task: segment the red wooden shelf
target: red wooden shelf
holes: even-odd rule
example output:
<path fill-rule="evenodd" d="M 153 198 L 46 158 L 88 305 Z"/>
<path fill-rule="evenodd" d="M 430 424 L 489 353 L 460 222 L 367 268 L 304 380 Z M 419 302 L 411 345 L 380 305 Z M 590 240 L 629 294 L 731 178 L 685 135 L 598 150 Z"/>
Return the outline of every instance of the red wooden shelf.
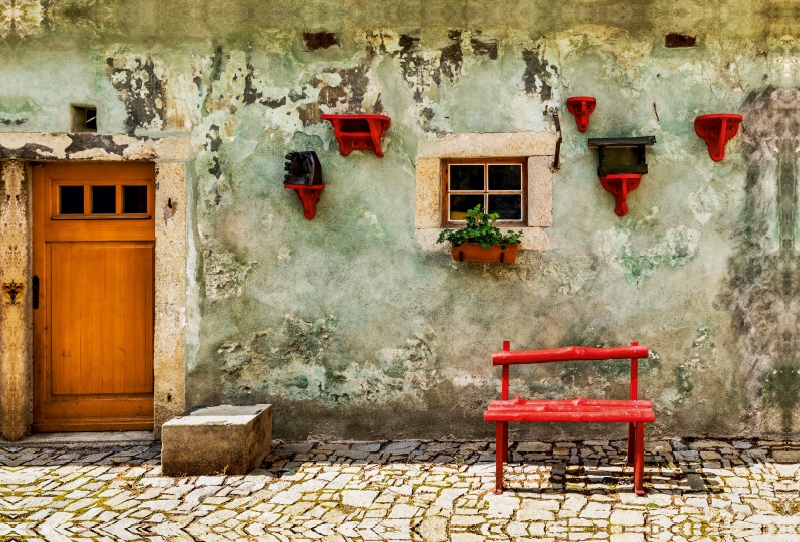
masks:
<path fill-rule="evenodd" d="M 589 118 L 591 114 L 595 109 L 596 105 L 596 100 L 594 97 L 586 96 L 575 96 L 567 99 L 566 104 L 567 108 L 575 117 L 579 131 L 584 132 L 587 130 L 589 123 Z"/>
<path fill-rule="evenodd" d="M 293 190 L 296 192 L 302 203 L 305 218 L 310 220 L 314 218 L 316 213 L 316 206 L 322 190 L 326 186 L 322 184 L 312 185 L 290 184 L 283 184 L 284 188 Z"/>
<path fill-rule="evenodd" d="M 619 173 L 615 174 L 610 174 L 601 176 L 601 185 L 615 197 L 615 213 L 620 216 L 627 214 L 628 208 L 626 201 L 628 193 L 634 190 L 639 186 L 642 174 L 628 173 Z"/>
<path fill-rule="evenodd" d="M 694 122 L 695 132 L 706 141 L 710 157 L 715 161 L 721 161 L 724 157 L 726 144 L 737 134 L 739 126 L 743 119 L 742 115 L 732 114 L 708 114 L 697 117 Z"/>
<path fill-rule="evenodd" d="M 332 123 L 336 139 L 339 145 L 340 153 L 345 156 L 349 155 L 354 149 L 373 150 L 377 156 L 382 157 L 381 139 L 391 124 L 391 118 L 381 115 L 362 115 L 324 114 L 320 117 Z"/>

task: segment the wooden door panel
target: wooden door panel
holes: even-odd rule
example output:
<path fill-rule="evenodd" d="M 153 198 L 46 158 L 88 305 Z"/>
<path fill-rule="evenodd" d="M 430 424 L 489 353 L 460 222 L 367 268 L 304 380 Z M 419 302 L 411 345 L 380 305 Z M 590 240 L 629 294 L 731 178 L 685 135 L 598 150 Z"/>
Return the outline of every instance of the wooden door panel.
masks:
<path fill-rule="evenodd" d="M 34 274 L 40 277 L 40 305 L 34 314 L 34 431 L 150 429 L 153 425 L 154 239 L 154 164 L 49 164 L 34 168 Z M 116 202 L 117 212 L 103 217 L 92 216 L 88 196 L 83 214 L 61 216 L 56 196 L 59 187 L 65 183 L 85 186 L 84 195 L 91 186 L 115 185 L 118 199 L 124 192 L 123 186 L 134 184 L 147 187 L 147 212 L 137 211 L 127 216 L 121 199 Z"/>
<path fill-rule="evenodd" d="M 145 294 L 153 291 L 153 242 L 138 243 L 48 243 L 51 266 L 50 289 L 52 348 L 52 394 L 111 394 L 152 392 L 152 336 L 153 314 L 152 297 Z"/>

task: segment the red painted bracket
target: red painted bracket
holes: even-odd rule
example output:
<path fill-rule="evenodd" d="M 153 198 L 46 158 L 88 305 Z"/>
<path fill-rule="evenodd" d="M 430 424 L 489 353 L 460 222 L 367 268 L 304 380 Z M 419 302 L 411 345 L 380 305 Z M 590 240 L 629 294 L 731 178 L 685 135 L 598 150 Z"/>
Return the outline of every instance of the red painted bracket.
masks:
<path fill-rule="evenodd" d="M 743 119 L 742 115 L 730 114 L 708 114 L 697 117 L 694 122 L 695 132 L 706 141 L 710 157 L 715 161 L 721 161 L 724 157 L 726 144 L 737 134 L 739 126 Z"/>
<path fill-rule="evenodd" d="M 316 206 L 322 190 L 326 186 L 322 184 L 314 185 L 284 184 L 284 188 L 295 190 L 302 203 L 305 218 L 310 220 L 314 218 L 316 213 Z"/>
<path fill-rule="evenodd" d="M 373 150 L 377 156 L 383 157 L 381 146 L 381 139 L 391 124 L 391 118 L 381 115 L 356 115 L 324 114 L 320 117 L 332 123 L 336 139 L 339 145 L 340 153 L 345 156 L 349 155 L 354 149 Z"/>
<path fill-rule="evenodd" d="M 567 108 L 575 117 L 578 128 L 581 132 L 585 132 L 587 130 L 589 123 L 589 117 L 596 107 L 596 100 L 594 97 L 584 96 L 576 96 L 567 99 L 566 104 Z"/>
<path fill-rule="evenodd" d="M 634 174 L 620 173 L 618 174 L 610 174 L 601 176 L 600 180 L 603 187 L 614 196 L 616 204 L 615 207 L 615 213 L 620 216 L 627 214 L 628 208 L 626 201 L 628 193 L 634 190 L 639 186 L 641 179 L 641 174 Z"/>

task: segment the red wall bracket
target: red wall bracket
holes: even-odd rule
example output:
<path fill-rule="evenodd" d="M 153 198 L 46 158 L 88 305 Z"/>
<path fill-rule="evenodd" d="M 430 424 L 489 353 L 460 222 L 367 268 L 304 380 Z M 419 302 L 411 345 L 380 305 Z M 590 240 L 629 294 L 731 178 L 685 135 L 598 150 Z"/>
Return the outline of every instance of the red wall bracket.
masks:
<path fill-rule="evenodd" d="M 594 97 L 584 96 L 569 97 L 566 102 L 567 108 L 575 117 L 578 128 L 581 132 L 585 132 L 588 128 L 590 115 L 595 110 L 596 104 L 596 100 Z"/>
<path fill-rule="evenodd" d="M 309 219 L 309 220 L 314 218 L 316 213 L 316 206 L 322 190 L 326 186 L 322 184 L 314 185 L 283 184 L 284 188 L 293 190 L 296 192 L 302 203 L 305 218 Z"/>
<path fill-rule="evenodd" d="M 724 157 L 726 144 L 737 134 L 739 126 L 743 119 L 742 115 L 732 114 L 708 114 L 697 117 L 694 122 L 695 132 L 706 141 L 710 157 L 715 161 L 721 161 Z"/>
<path fill-rule="evenodd" d="M 626 201 L 628 193 L 634 190 L 639 186 L 641 179 L 641 174 L 625 173 L 620 173 L 616 174 L 610 174 L 601 176 L 600 180 L 603 187 L 614 196 L 616 204 L 615 207 L 615 213 L 620 216 L 624 216 L 628 211 L 628 207 Z"/>
<path fill-rule="evenodd" d="M 341 154 L 347 157 L 354 149 L 373 150 L 377 156 L 383 157 L 381 146 L 381 139 L 390 126 L 391 121 L 389 117 L 381 115 L 356 115 L 324 114 L 320 117 L 332 123 Z"/>

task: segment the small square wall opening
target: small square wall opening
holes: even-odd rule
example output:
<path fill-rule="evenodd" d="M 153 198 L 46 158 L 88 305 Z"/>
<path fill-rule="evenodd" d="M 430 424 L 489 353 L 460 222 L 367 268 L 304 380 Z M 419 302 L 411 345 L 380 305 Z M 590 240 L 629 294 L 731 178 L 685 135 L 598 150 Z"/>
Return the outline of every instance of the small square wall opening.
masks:
<path fill-rule="evenodd" d="M 97 132 L 97 108 L 93 106 L 82 106 L 72 105 L 72 132 Z"/>

